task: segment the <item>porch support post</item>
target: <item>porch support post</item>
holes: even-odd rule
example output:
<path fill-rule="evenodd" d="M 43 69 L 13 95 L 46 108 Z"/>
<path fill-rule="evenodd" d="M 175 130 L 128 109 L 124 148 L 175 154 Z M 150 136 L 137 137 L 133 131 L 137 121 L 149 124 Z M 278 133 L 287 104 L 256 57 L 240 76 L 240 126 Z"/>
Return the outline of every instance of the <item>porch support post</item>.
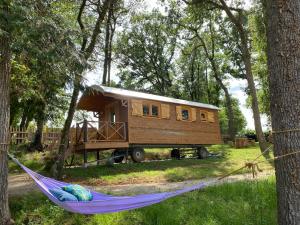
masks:
<path fill-rule="evenodd" d="M 87 168 L 87 152 L 85 148 L 84 150 L 83 156 L 84 158 L 84 166 L 83 164 L 84 168 Z"/>
<path fill-rule="evenodd" d="M 100 165 L 100 154 L 99 149 L 96 153 L 97 163 L 97 165 Z"/>
<path fill-rule="evenodd" d="M 128 161 L 128 157 L 129 153 L 128 155 L 129 148 L 126 148 L 126 153 L 125 160 L 126 164 Z"/>

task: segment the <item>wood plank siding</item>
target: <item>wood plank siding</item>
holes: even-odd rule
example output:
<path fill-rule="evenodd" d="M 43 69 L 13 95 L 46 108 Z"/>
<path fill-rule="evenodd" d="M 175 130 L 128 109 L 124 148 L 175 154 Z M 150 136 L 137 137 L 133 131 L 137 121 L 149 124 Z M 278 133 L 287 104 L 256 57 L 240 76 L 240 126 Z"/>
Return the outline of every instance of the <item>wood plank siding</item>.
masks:
<path fill-rule="evenodd" d="M 138 115 L 134 111 L 134 104 L 136 104 L 136 100 L 129 101 L 128 114 L 128 127 L 129 143 L 136 144 L 216 144 L 221 143 L 221 137 L 219 125 L 218 112 L 217 110 L 196 107 L 181 105 L 170 103 L 166 103 L 144 100 L 137 100 L 143 103 L 148 104 L 164 105 L 159 109 L 160 113 L 159 117 L 155 117 Z M 191 119 L 187 121 L 179 119 L 179 115 L 176 111 L 176 106 L 178 110 L 183 108 L 190 109 L 191 115 L 190 114 Z M 162 109 L 166 107 L 165 105 L 169 105 L 169 118 L 162 113 Z M 206 122 L 201 119 L 200 113 L 206 113 Z"/>

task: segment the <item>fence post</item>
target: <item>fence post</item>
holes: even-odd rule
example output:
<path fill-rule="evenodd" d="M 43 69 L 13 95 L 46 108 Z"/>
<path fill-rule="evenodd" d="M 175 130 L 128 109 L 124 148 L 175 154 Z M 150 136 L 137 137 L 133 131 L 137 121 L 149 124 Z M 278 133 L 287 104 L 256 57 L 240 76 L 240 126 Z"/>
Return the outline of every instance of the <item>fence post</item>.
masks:
<path fill-rule="evenodd" d="M 79 137 L 79 132 L 78 134 L 79 130 L 79 123 L 76 123 L 75 137 L 75 144 L 78 144 L 79 140 L 78 141 Z"/>
<path fill-rule="evenodd" d="M 88 126 L 87 121 L 88 120 L 84 119 L 83 126 L 84 138 L 83 136 L 84 140 L 82 141 L 87 142 L 88 142 Z"/>

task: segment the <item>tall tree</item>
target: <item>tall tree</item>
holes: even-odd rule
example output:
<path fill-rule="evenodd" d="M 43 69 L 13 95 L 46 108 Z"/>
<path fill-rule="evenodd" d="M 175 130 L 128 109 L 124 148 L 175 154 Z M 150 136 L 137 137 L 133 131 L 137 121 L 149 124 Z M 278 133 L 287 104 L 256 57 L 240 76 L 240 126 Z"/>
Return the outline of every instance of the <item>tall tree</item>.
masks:
<path fill-rule="evenodd" d="M 112 41 L 115 29 L 114 11 L 115 4 L 111 4 L 110 8 L 109 6 L 108 15 L 106 20 L 105 31 L 105 41 L 104 54 L 103 73 L 102 80 L 102 84 L 106 85 L 107 83 L 109 86 L 110 80 L 110 71 L 111 61 Z"/>
<path fill-rule="evenodd" d="M 37 124 L 36 134 L 33 142 L 29 148 L 42 150 L 42 145 L 41 141 L 43 126 L 48 120 L 51 120 L 60 113 L 64 114 L 65 108 L 61 103 L 66 101 L 57 101 L 63 100 L 65 96 L 62 92 L 71 79 L 70 72 L 71 65 L 70 62 L 74 61 L 74 53 L 75 49 L 71 42 L 70 34 L 74 31 L 68 24 L 66 20 L 54 10 L 56 7 L 53 1 L 47 2 L 33 1 L 26 5 L 26 14 L 31 16 L 26 18 L 27 23 L 22 23 L 21 29 L 16 29 L 15 37 L 12 43 L 12 56 L 13 60 L 11 90 L 11 97 L 12 101 L 11 105 L 12 113 L 11 122 L 16 123 L 21 118 L 20 126 L 25 128 L 33 118 Z M 55 108 L 59 110 L 52 110 Z"/>
<path fill-rule="evenodd" d="M 253 56 L 253 73 L 260 88 L 257 91 L 257 95 L 258 95 L 260 112 L 266 115 L 269 121 L 271 120 L 270 115 L 270 95 L 268 78 L 269 72 L 268 74 L 267 57 L 267 45 L 266 28 L 267 24 L 266 20 L 265 5 L 264 1 L 257 0 L 252 3 L 254 4 L 251 10 L 251 15 L 249 15 L 249 26 Z"/>
<path fill-rule="evenodd" d="M 92 56 L 94 52 L 97 41 L 101 32 L 101 25 L 102 25 L 108 10 L 111 4 L 112 0 L 99 0 L 95 1 L 91 4 L 86 0 L 82 0 L 79 9 L 77 17 L 77 22 L 80 28 L 81 36 L 81 44 L 78 56 L 83 62 L 79 65 L 77 64 L 74 69 L 74 73 L 75 75 L 73 85 L 73 90 L 71 100 L 69 107 L 67 116 L 61 135 L 61 140 L 59 148 L 58 158 L 52 168 L 52 172 L 55 177 L 59 179 L 62 177 L 63 168 L 64 164 L 66 151 L 68 146 L 68 141 L 69 133 L 75 110 L 80 90 L 80 87 L 83 80 L 83 74 L 88 67 L 88 61 Z M 95 23 L 91 27 L 90 21 L 87 25 L 87 21 L 83 19 L 85 13 L 87 13 L 92 11 L 95 16 L 96 13 Z M 88 28 L 92 27 L 92 30 L 88 29 Z M 87 8 L 91 6 L 94 8 Z"/>
<path fill-rule="evenodd" d="M 300 148 L 300 100 L 299 96 L 300 84 L 299 64 L 300 58 L 300 5 L 298 0 L 277 1 L 267 0 L 267 7 L 268 27 L 267 31 L 268 53 L 269 83 L 270 87 L 272 128 L 274 132 L 273 136 L 275 157 L 278 157 L 295 152 L 299 152 Z M 275 161 L 278 216 L 278 225 L 298 225 L 300 222 L 300 193 L 299 189 L 300 171 L 299 167 L 300 159 L 300 154 L 292 154 L 292 155 L 280 158 Z"/>
<path fill-rule="evenodd" d="M 267 148 L 267 143 L 264 135 L 262 129 L 261 120 L 258 101 L 254 79 L 253 75 L 252 66 L 251 55 L 251 51 L 250 47 L 251 47 L 249 36 L 249 32 L 246 22 L 245 24 L 246 18 L 246 11 L 242 8 L 236 8 L 231 6 L 224 0 L 196 0 L 191 2 L 185 1 L 191 4 L 198 4 L 202 7 L 208 8 L 209 10 L 216 9 L 222 9 L 226 14 L 229 19 L 234 26 L 239 36 L 241 55 L 242 60 L 244 64 L 246 77 L 248 84 L 249 93 L 251 97 L 251 106 L 253 114 L 255 128 L 261 151 L 264 152 Z M 264 155 L 265 157 L 269 158 L 269 154 L 265 152 Z"/>
<path fill-rule="evenodd" d="M 240 104 L 237 98 L 231 98 L 232 103 L 232 107 L 234 116 L 234 129 L 237 133 L 242 132 L 245 128 L 247 124 L 246 120 L 243 114 L 240 109 Z M 221 109 L 219 113 L 219 117 L 221 132 L 223 134 L 228 134 L 228 112 L 226 112 L 228 109 L 226 105 L 226 100 L 224 99 L 222 104 Z"/>
<path fill-rule="evenodd" d="M 175 22 L 178 18 L 178 14 L 174 10 L 170 10 L 166 16 L 156 10 L 155 10 L 150 13 L 134 15 L 131 19 L 131 24 L 129 28 L 123 32 L 118 41 L 117 48 L 117 57 L 119 61 L 119 65 L 118 66 L 121 71 L 120 75 L 122 83 L 130 81 L 134 82 L 135 89 L 142 89 L 144 88 L 153 93 L 164 95 L 170 95 L 172 91 L 171 90 L 174 72 L 173 63 L 176 46 L 178 38 L 178 27 Z"/>
<path fill-rule="evenodd" d="M 248 86 L 251 97 L 251 106 L 253 114 L 256 133 L 259 143 L 261 151 L 264 152 L 267 147 L 267 143 L 264 135 L 262 129 L 260 113 L 259 108 L 257 95 L 255 86 L 254 79 L 252 72 L 252 67 L 251 56 L 250 45 L 249 34 L 247 29 L 244 24 L 245 15 L 243 10 L 238 10 L 237 15 L 233 14 L 232 10 L 224 0 L 219 0 L 223 9 L 226 13 L 228 17 L 235 26 L 238 32 L 240 38 L 242 57 L 245 66 L 247 82 L 248 82 Z M 268 157 L 268 153 L 263 154 Z"/>
<path fill-rule="evenodd" d="M 194 36 L 192 39 L 193 42 L 197 43 L 199 47 L 203 48 L 204 56 L 205 54 L 206 59 L 210 65 L 211 73 L 222 90 L 224 94 L 227 111 L 226 109 L 228 126 L 227 130 L 231 140 L 234 140 L 236 133 L 234 122 L 234 116 L 231 98 L 229 91 L 225 83 L 227 79 L 228 75 L 232 70 L 229 65 L 230 65 L 228 57 L 224 54 L 225 50 L 222 41 L 222 35 L 223 35 L 220 31 L 220 27 L 222 27 L 224 22 L 224 18 L 222 17 L 219 10 L 209 11 L 203 9 L 203 13 L 199 13 L 199 9 L 196 10 L 192 7 L 188 7 L 188 14 L 186 20 L 181 22 L 183 27 L 191 31 Z"/>
<path fill-rule="evenodd" d="M 8 201 L 8 158 L 7 154 L 9 146 L 9 132 L 10 110 L 10 100 L 9 96 L 10 92 L 10 84 L 11 52 L 10 46 L 11 44 L 11 40 L 9 27 L 10 11 L 9 4 L 10 6 L 10 1 L 1 1 L 0 6 L 0 122 L 1 126 L 0 133 L 0 192 L 0 225 L 6 225 L 10 223 L 10 215 Z"/>
<path fill-rule="evenodd" d="M 177 97 L 189 100 L 203 102 L 211 104 L 215 104 L 219 98 L 219 93 L 213 95 L 215 89 L 217 85 L 215 81 L 211 77 L 208 71 L 209 67 L 208 63 L 205 63 L 206 59 L 202 50 L 199 46 L 197 42 L 189 41 L 182 47 L 181 54 L 178 60 L 176 60 L 176 64 L 178 68 L 178 72 L 176 71 L 178 75 L 176 78 L 177 82 L 174 84 L 180 86 L 177 88 L 179 96 Z M 213 99 L 213 97 L 217 97 L 218 99 Z"/>

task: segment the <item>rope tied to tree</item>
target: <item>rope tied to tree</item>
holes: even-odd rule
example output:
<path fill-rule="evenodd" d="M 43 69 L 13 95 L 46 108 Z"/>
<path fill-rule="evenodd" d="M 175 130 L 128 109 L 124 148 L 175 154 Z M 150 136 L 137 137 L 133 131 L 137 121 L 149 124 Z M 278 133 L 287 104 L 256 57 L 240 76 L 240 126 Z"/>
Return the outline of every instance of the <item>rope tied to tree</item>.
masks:
<path fill-rule="evenodd" d="M 10 143 L 0 143 L 0 152 L 8 152 L 8 149 L 3 149 L 2 146 L 5 146 L 6 147 L 10 145 Z"/>
<path fill-rule="evenodd" d="M 250 162 L 246 162 L 243 166 L 237 169 L 222 176 L 217 179 L 219 181 L 243 169 L 247 168 L 251 170 L 253 178 L 255 178 L 257 176 L 258 172 L 262 172 L 262 171 L 258 166 L 259 163 L 261 163 L 256 161 L 273 147 L 272 146 L 271 144 L 270 146 L 263 151 L 263 152 Z"/>
<path fill-rule="evenodd" d="M 286 133 L 291 132 L 296 132 L 300 131 L 300 128 L 296 128 L 294 129 L 287 129 L 285 130 L 271 131 L 272 134 Z"/>

